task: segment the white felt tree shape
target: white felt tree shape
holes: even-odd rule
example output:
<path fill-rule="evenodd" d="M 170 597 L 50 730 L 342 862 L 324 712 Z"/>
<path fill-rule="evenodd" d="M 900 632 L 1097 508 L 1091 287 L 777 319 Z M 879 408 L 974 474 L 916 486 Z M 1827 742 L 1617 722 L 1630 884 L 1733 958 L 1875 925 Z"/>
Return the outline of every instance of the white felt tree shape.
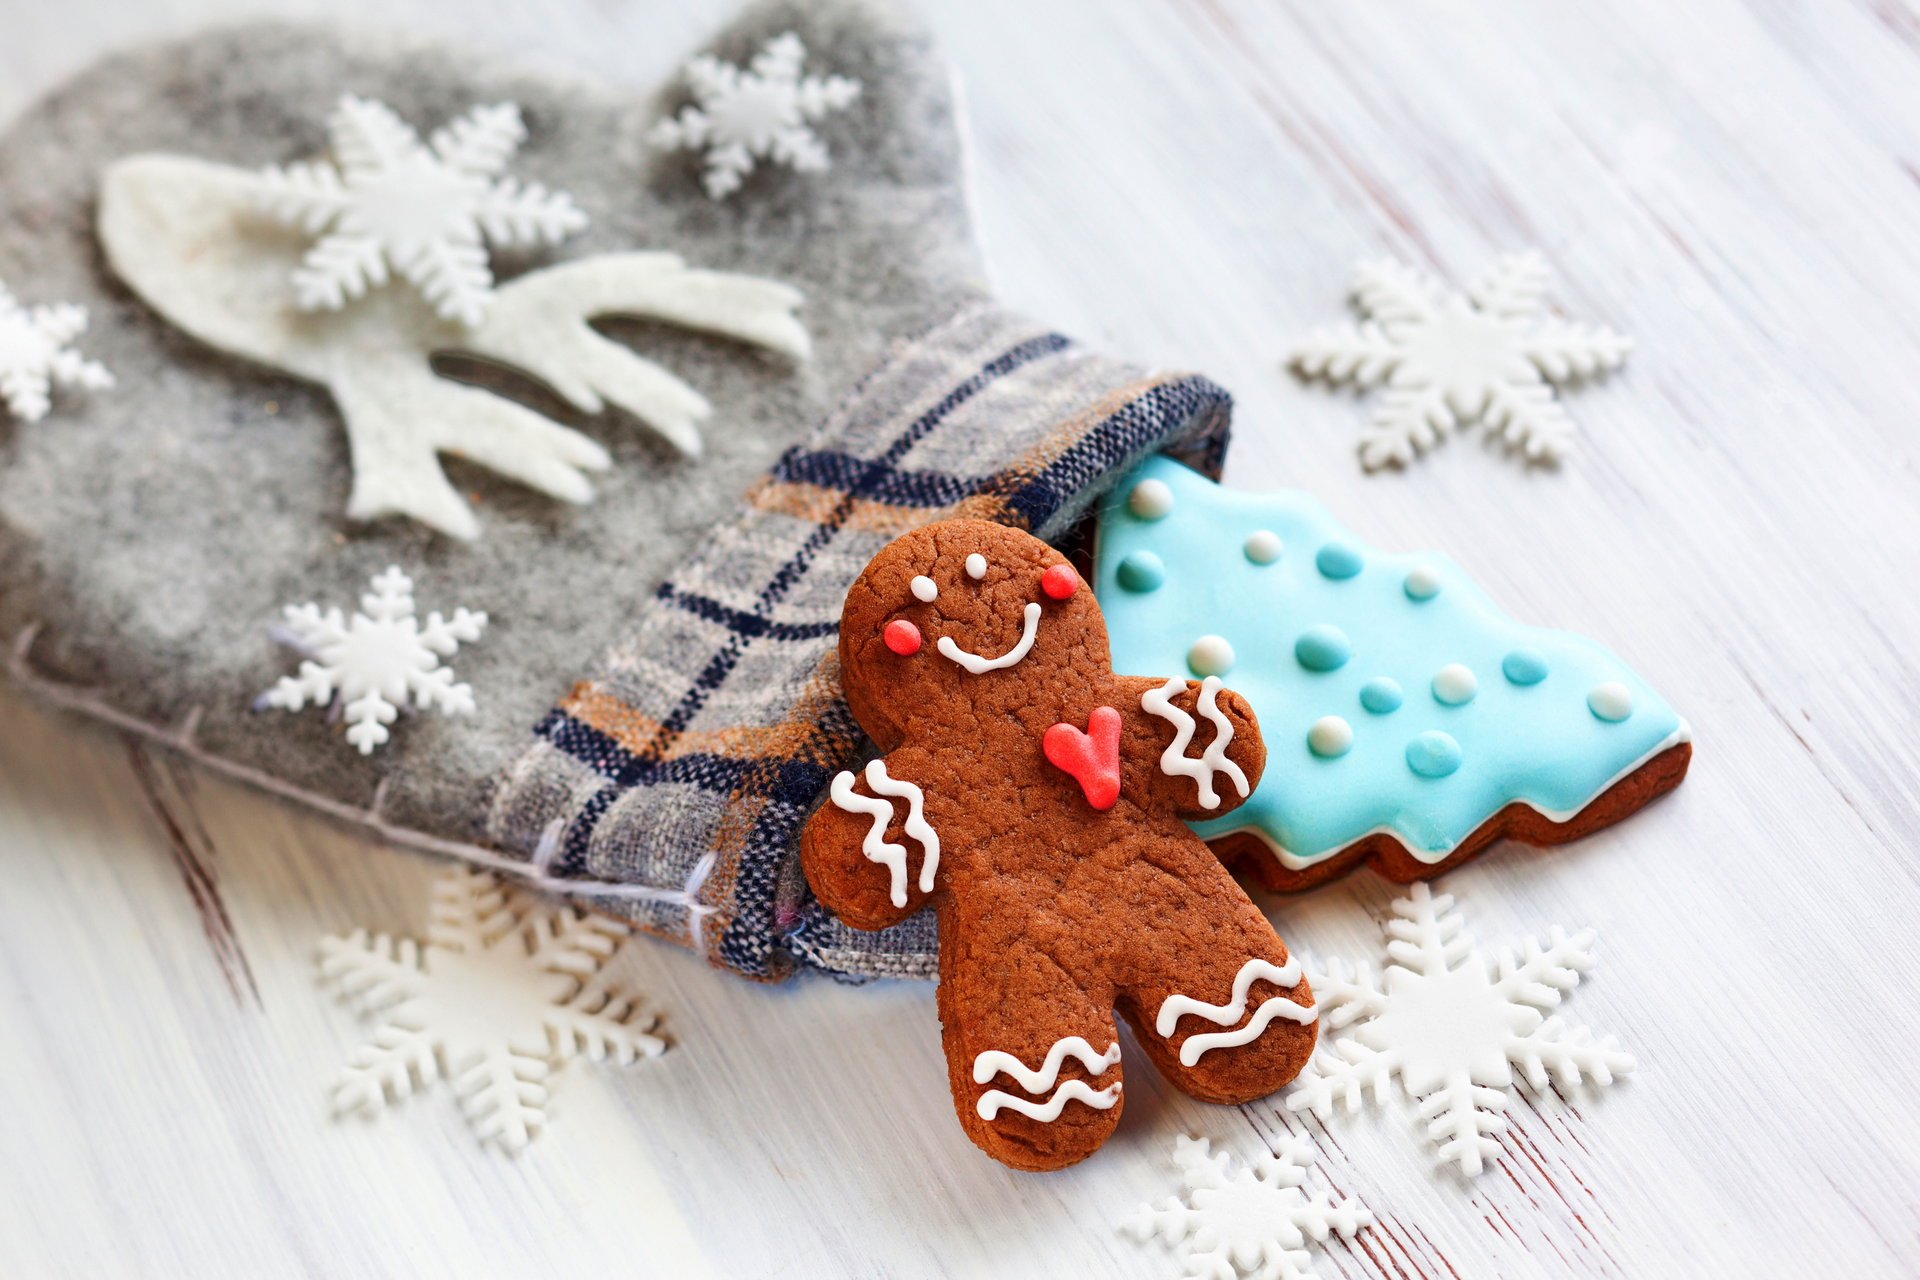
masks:
<path fill-rule="evenodd" d="M 1143 1205 L 1121 1224 L 1122 1231 L 1141 1242 L 1157 1237 L 1178 1248 L 1193 1280 L 1311 1280 L 1309 1241 L 1324 1241 L 1334 1232 L 1350 1240 L 1373 1216 L 1356 1202 L 1300 1188 L 1316 1158 L 1310 1142 L 1283 1134 L 1277 1153 L 1256 1156 L 1251 1168 L 1241 1167 L 1226 1153 L 1211 1153 L 1208 1139 L 1176 1138 L 1174 1160 L 1181 1172 L 1184 1197 L 1171 1197 L 1159 1206 Z"/>
<path fill-rule="evenodd" d="M 1365 468 L 1408 463 L 1447 431 L 1480 419 L 1501 440 L 1533 461 L 1556 461 L 1570 449 L 1574 427 L 1553 391 L 1618 368 L 1632 347 L 1629 339 L 1602 327 L 1579 324 L 1547 315 L 1543 299 L 1551 273 L 1543 256 L 1532 252 L 1504 257 L 1466 296 L 1450 293 L 1423 272 L 1391 262 L 1365 264 L 1356 273 L 1351 295 L 1363 323 L 1320 330 L 1293 349 L 1288 362 L 1301 377 L 1385 391 L 1359 446 Z"/>
<path fill-rule="evenodd" d="M 467 501 L 445 477 L 438 454 L 452 453 L 567 502 L 587 502 L 593 494 L 585 474 L 610 466 L 609 452 L 592 438 L 494 392 L 448 380 L 432 366 L 436 354 L 459 351 L 536 378 L 579 412 L 596 414 L 614 405 L 645 423 L 686 456 L 701 453 L 700 423 L 712 410 L 705 398 L 667 370 L 596 331 L 591 320 L 626 315 L 726 336 L 803 360 L 809 353 L 808 334 L 795 315 L 802 295 L 784 284 L 738 274 L 691 269 L 670 253 L 623 253 L 584 258 L 529 272 L 499 287 L 477 328 L 445 322 L 409 290 L 380 290 L 344 311 L 305 315 L 288 307 L 276 286 L 301 250 L 251 214 L 266 194 L 260 175 L 178 156 L 146 155 L 115 162 L 102 178 L 100 237 L 115 270 L 170 321 L 214 347 L 322 384 L 331 392 L 345 421 L 354 473 L 346 514 L 360 520 L 406 515 L 462 540 L 476 538 L 481 529 Z"/>
<path fill-rule="evenodd" d="M 624 1065 L 663 1053 L 667 1045 L 651 1033 L 657 1020 L 637 1012 L 634 1000 L 609 988 L 601 972 L 629 930 L 617 921 L 564 908 L 533 909 L 487 873 L 455 868 L 436 881 L 426 945 L 360 930 L 320 942 L 320 974 L 349 1004 L 378 1022 L 373 1039 L 356 1052 L 337 1080 L 332 1097 L 336 1113 L 375 1113 L 437 1079 L 447 1079 L 477 1137 L 514 1153 L 523 1148 L 546 1124 L 547 1081 L 558 1066 L 577 1056 Z"/>
<path fill-rule="evenodd" d="M 1546 1015 L 1594 964 L 1591 929 L 1570 936 L 1555 926 L 1544 943 L 1528 938 L 1518 954 L 1506 949 L 1491 959 L 1478 950 L 1449 894 L 1434 896 L 1426 884 L 1416 883 L 1407 898 L 1394 901 L 1386 928 L 1390 960 L 1382 985 L 1364 964 L 1352 973 L 1335 964 L 1310 972 L 1323 1023 L 1330 1033 L 1354 1024 L 1352 1035 L 1325 1040 L 1287 1099 L 1288 1108 L 1328 1118 L 1337 1101 L 1355 1109 L 1368 1089 L 1383 1103 L 1395 1076 L 1418 1105 L 1442 1161 L 1451 1161 L 1471 1177 L 1497 1157 L 1514 1067 L 1536 1088 L 1592 1082 L 1604 1086 L 1632 1070 L 1635 1061 L 1612 1040 Z"/>
<path fill-rule="evenodd" d="M 30 422 L 43 418 L 50 408 L 52 392 L 55 386 L 105 390 L 113 385 L 112 375 L 100 364 L 84 358 L 69 345 L 88 327 L 86 309 L 69 303 L 24 308 L 0 281 L 0 398 L 15 417 Z"/>
<path fill-rule="evenodd" d="M 406 704 L 451 714 L 471 713 L 476 706 L 470 685 L 454 681 L 454 672 L 440 660 L 454 655 L 460 644 L 479 640 L 487 615 L 458 607 L 450 620 L 433 611 L 422 624 L 416 615 L 411 579 L 395 566 L 372 578 L 372 590 L 361 597 L 361 610 L 347 618 L 337 606 L 323 610 L 315 603 L 286 606 L 283 640 L 304 656 L 297 676 L 282 677 L 260 700 L 262 706 L 292 710 L 340 702 L 348 741 L 366 755 L 390 738 L 388 727 Z"/>
<path fill-rule="evenodd" d="M 318 239 L 292 277 L 297 305 L 304 310 L 335 310 L 387 281 L 390 268 L 416 287 L 441 317 L 472 327 L 483 321 L 494 282 L 486 248 L 554 244 L 586 227 L 588 219 L 568 195 L 501 175 L 527 135 L 518 106 L 511 103 L 480 106 L 433 133 L 427 143 L 387 105 L 347 94 L 328 121 L 333 159 L 268 169 L 261 206 L 267 213 Z"/>
<path fill-rule="evenodd" d="M 830 168 L 829 150 L 810 125 L 831 111 L 844 109 L 858 98 L 862 85 L 849 77 L 801 75 L 806 53 L 800 38 L 790 32 L 769 40 L 745 70 L 704 54 L 691 59 L 685 73 L 695 103 L 655 125 L 649 140 L 665 149 L 705 150 L 704 188 L 712 199 L 721 200 L 738 190 L 759 159 L 769 159 L 799 172 L 820 172 Z"/>

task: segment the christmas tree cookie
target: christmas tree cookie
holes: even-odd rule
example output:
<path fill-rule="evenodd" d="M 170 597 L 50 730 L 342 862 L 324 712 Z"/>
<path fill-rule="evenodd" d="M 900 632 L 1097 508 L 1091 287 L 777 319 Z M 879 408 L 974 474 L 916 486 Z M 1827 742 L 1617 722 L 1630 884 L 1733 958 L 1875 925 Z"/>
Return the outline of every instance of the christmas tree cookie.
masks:
<path fill-rule="evenodd" d="M 1272 752 L 1266 774 L 1251 798 L 1230 815 L 1195 824 L 1223 857 L 1248 864 L 1269 888 L 1296 889 L 1331 880 L 1365 861 L 1400 883 L 1432 877 L 1466 860 L 1503 835 L 1538 845 L 1575 839 L 1617 821 L 1680 783 L 1691 757 L 1686 721 L 1611 652 L 1587 638 L 1512 621 L 1448 558 L 1433 553 L 1391 554 L 1368 548 L 1303 493 L 1232 493 L 1169 459 L 1155 457 L 1122 481 L 1100 511 L 1095 585 L 1110 626 L 1117 672 L 1188 668 L 1196 675 L 1225 677 L 1252 703 Z"/>

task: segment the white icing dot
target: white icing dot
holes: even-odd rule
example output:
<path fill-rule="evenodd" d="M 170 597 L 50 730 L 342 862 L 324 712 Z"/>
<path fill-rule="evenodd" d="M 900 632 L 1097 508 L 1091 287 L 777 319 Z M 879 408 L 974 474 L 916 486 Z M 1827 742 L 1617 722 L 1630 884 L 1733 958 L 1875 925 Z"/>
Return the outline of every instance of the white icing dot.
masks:
<path fill-rule="evenodd" d="M 967 555 L 965 562 L 965 569 L 970 578 L 977 580 L 983 579 L 987 571 L 987 562 L 983 554 L 977 552 Z"/>
<path fill-rule="evenodd" d="M 1433 678 L 1431 686 L 1434 697 L 1443 704 L 1451 706 L 1463 705 L 1473 699 L 1477 691 L 1477 680 L 1472 670 L 1463 664 L 1455 663 L 1443 667 Z"/>
<path fill-rule="evenodd" d="M 936 599 L 938 594 L 937 584 L 929 577 L 924 575 L 918 575 L 913 578 L 910 584 L 910 589 L 915 598 L 924 603 L 929 603 Z"/>
<path fill-rule="evenodd" d="M 1625 721 L 1632 713 L 1633 707 L 1632 694 L 1625 685 L 1617 682 L 1606 682 L 1593 687 L 1588 696 L 1588 705 L 1593 714 L 1603 720 L 1611 722 Z"/>
<path fill-rule="evenodd" d="M 1344 755 L 1352 748 L 1353 732 L 1349 723 L 1342 717 L 1329 715 L 1318 719 L 1310 728 L 1307 737 L 1309 748 L 1314 755 L 1324 758 L 1336 758 Z"/>
<path fill-rule="evenodd" d="M 1278 535 L 1269 530 L 1259 530 L 1249 536 L 1244 545 L 1244 553 L 1249 561 L 1263 565 L 1272 563 L 1279 558 L 1283 545 Z"/>
<path fill-rule="evenodd" d="M 1431 598 L 1439 592 L 1441 584 L 1437 572 L 1428 566 L 1418 566 L 1408 573 L 1404 581 L 1404 589 L 1407 596 L 1415 601 L 1423 601 Z"/>
<path fill-rule="evenodd" d="M 1192 671 L 1203 677 L 1224 675 L 1235 663 L 1235 654 L 1231 645 L 1224 637 L 1214 634 L 1199 637 L 1189 649 L 1187 656 L 1188 664 Z"/>
<path fill-rule="evenodd" d="M 1144 520 L 1158 520 L 1170 513 L 1174 504 L 1174 496 L 1171 489 L 1165 482 L 1155 479 L 1146 479 L 1133 486 L 1128 498 L 1128 506 L 1133 515 Z"/>

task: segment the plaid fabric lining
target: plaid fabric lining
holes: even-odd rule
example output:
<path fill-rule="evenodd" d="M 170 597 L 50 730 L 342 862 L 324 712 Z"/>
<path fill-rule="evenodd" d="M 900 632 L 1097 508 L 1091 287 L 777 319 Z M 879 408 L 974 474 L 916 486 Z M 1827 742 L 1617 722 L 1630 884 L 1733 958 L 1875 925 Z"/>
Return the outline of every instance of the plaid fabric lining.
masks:
<path fill-rule="evenodd" d="M 633 886 L 633 893 L 592 899 L 600 906 L 756 979 L 783 977 L 796 958 L 847 976 L 931 976 L 934 948 L 932 924 L 921 917 L 878 935 L 846 930 L 808 899 L 797 866 L 798 833 L 835 772 L 857 761 L 865 741 L 838 693 L 836 634 L 844 592 L 870 558 L 897 534 L 935 519 L 963 515 L 1015 524 L 1048 538 L 1062 535 L 1110 479 L 1149 452 L 1170 449 L 1215 472 L 1225 447 L 1229 398 L 1217 386 L 1197 377 L 1150 377 L 1091 355 L 1062 336 L 979 306 L 897 349 L 802 446 L 789 450 L 746 496 L 742 515 L 713 534 L 643 605 L 633 631 L 533 729 L 534 742 L 506 774 L 491 813 L 491 835 L 502 847 L 527 853 L 549 877 Z"/>

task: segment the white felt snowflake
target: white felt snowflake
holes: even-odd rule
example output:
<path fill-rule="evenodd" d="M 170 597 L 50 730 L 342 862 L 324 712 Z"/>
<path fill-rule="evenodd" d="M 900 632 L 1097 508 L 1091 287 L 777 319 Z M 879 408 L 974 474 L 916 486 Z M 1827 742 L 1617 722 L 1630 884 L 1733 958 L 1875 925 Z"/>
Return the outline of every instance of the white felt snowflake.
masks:
<path fill-rule="evenodd" d="M 829 112 L 847 108 L 862 92 L 859 81 L 843 76 L 801 76 L 806 50 L 798 37 L 790 32 L 769 40 L 745 70 L 703 54 L 691 60 L 685 72 L 695 103 L 655 125 L 649 139 L 660 148 L 705 150 L 704 186 L 711 199 L 722 200 L 738 189 L 758 159 L 769 159 L 801 172 L 825 171 L 829 166 L 828 148 L 809 125 Z"/>
<path fill-rule="evenodd" d="M 1557 461 L 1571 446 L 1573 426 L 1553 390 L 1619 368 L 1632 346 L 1629 339 L 1604 328 L 1574 323 L 1545 314 L 1543 297 L 1551 273 L 1542 255 L 1532 252 L 1505 257 L 1465 297 L 1449 292 L 1421 271 L 1390 262 L 1363 265 L 1356 274 L 1351 296 L 1364 322 L 1317 332 L 1291 352 L 1289 365 L 1303 377 L 1385 391 L 1360 444 L 1365 468 L 1408 463 L 1450 429 L 1479 420 L 1508 445 L 1534 461 Z"/>
<path fill-rule="evenodd" d="M 454 654 L 461 643 L 479 640 L 487 615 L 458 607 L 450 620 L 431 612 L 422 625 L 416 616 L 411 580 L 397 567 L 391 567 L 371 580 L 372 590 L 361 597 L 361 610 L 347 619 L 336 606 L 323 610 L 315 603 L 286 606 L 283 640 L 304 656 L 297 676 L 282 677 L 260 700 L 260 705 L 293 710 L 340 700 L 349 742 L 367 755 L 390 738 L 388 727 L 411 696 L 413 706 L 457 715 L 471 712 L 476 705 L 470 685 L 454 682 L 454 672 L 439 661 Z"/>
<path fill-rule="evenodd" d="M 517 105 L 509 103 L 477 107 L 421 141 L 416 131 L 384 104 L 350 95 L 343 97 L 328 123 L 333 159 L 268 169 L 262 205 L 268 214 L 319 238 L 292 275 L 297 305 L 304 310 L 334 310 L 387 281 L 390 268 L 414 285 L 442 317 L 474 328 L 484 319 L 493 283 L 486 244 L 502 247 L 556 243 L 586 226 L 587 218 L 568 195 L 500 176 L 527 134 Z"/>
<path fill-rule="evenodd" d="M 1188 1280 L 1235 1280 L 1239 1275 L 1258 1280 L 1311 1280 L 1309 1241 L 1325 1241 L 1334 1231 L 1350 1240 L 1373 1216 L 1356 1202 L 1300 1189 L 1316 1157 L 1310 1142 L 1288 1135 L 1281 1138 L 1278 1153 L 1257 1157 L 1251 1169 L 1239 1166 L 1227 1153 L 1211 1153 L 1209 1140 L 1178 1136 L 1173 1157 L 1182 1174 L 1185 1198 L 1171 1197 L 1160 1206 L 1143 1205 L 1122 1223 L 1121 1230 L 1141 1242 L 1156 1237 L 1181 1248 L 1183 1263 L 1192 1269 Z"/>
<path fill-rule="evenodd" d="M 533 910 L 487 873 L 455 868 L 436 881 L 426 944 L 361 931 L 321 940 L 320 974 L 348 1003 L 379 1022 L 373 1039 L 354 1054 L 332 1089 L 336 1113 L 374 1113 L 438 1079 L 448 1080 L 477 1136 L 513 1152 L 521 1149 L 544 1127 L 548 1077 L 567 1060 L 579 1056 L 625 1064 L 665 1052 L 652 1016 L 638 1014 L 633 1000 L 606 987 L 601 971 L 629 931 L 616 921 L 563 908 Z"/>
<path fill-rule="evenodd" d="M 1577 1085 L 1585 1079 L 1604 1086 L 1632 1070 L 1635 1061 L 1613 1041 L 1541 1012 L 1556 1007 L 1593 964 L 1591 929 L 1570 936 L 1555 926 L 1544 944 L 1528 938 L 1518 955 L 1505 948 L 1490 960 L 1478 950 L 1449 894 L 1435 897 L 1423 882 L 1391 906 L 1395 917 L 1387 922 L 1389 966 L 1380 985 L 1365 965 L 1351 974 L 1338 965 L 1310 974 L 1324 1026 L 1332 1032 L 1358 1022 L 1352 1034 L 1323 1045 L 1287 1099 L 1287 1107 L 1329 1117 L 1336 1101 L 1355 1109 L 1369 1087 L 1376 1102 L 1384 1101 L 1394 1075 L 1413 1098 L 1443 1161 L 1453 1161 L 1468 1176 L 1477 1175 L 1500 1151 L 1496 1136 L 1507 1128 L 1503 1113 L 1516 1067 L 1534 1088 Z"/>
<path fill-rule="evenodd" d="M 40 420 L 49 411 L 54 386 L 104 389 L 113 386 L 112 375 L 100 364 L 83 358 L 69 346 L 87 327 L 86 309 L 70 304 L 23 307 L 4 284 L 0 282 L 0 398 L 14 416 L 28 422 Z"/>

